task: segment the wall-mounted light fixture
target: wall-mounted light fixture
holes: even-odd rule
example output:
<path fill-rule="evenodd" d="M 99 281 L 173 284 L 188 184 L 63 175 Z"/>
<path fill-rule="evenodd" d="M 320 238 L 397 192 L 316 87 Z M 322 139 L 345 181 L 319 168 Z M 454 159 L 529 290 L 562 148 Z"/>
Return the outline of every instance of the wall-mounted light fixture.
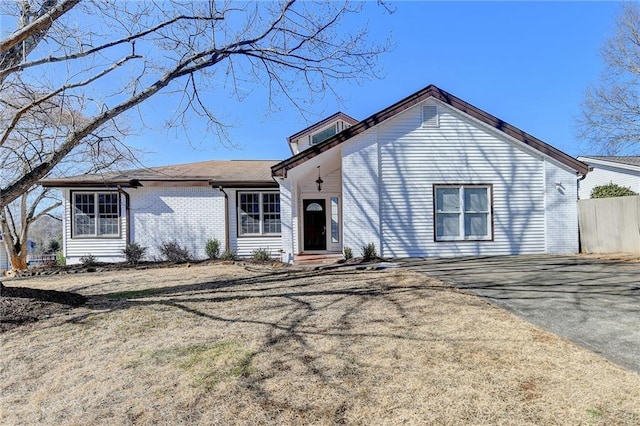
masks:
<path fill-rule="evenodd" d="M 322 189 L 323 180 L 322 179 L 320 175 L 320 166 L 317 166 L 318 170 L 318 179 L 314 182 L 316 182 L 318 191 L 320 192 Z"/>

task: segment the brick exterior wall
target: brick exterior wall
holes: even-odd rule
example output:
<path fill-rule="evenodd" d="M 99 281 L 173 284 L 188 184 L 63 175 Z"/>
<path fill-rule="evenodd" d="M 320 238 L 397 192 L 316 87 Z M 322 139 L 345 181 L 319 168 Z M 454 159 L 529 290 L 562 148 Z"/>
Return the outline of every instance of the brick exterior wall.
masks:
<path fill-rule="evenodd" d="M 131 199 L 131 212 L 132 240 L 147 248 L 147 257 L 151 259 L 161 258 L 158 248 L 163 241 L 176 240 L 183 246 L 187 246 L 197 260 L 206 258 L 205 246 L 208 239 L 218 238 L 222 252 L 225 246 L 225 200 L 224 195 L 219 190 L 208 187 L 163 187 L 130 189 Z"/>
<path fill-rule="evenodd" d="M 546 238 L 546 252 L 550 254 L 566 254 L 577 253 L 579 249 L 578 216 L 577 206 L 578 182 L 574 172 L 545 160 L 545 204 Z"/>

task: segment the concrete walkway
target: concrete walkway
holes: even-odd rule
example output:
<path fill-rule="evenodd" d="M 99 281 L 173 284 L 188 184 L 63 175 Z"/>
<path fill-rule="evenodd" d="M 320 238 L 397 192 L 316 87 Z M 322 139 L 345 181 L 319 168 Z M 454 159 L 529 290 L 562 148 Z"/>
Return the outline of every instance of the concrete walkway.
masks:
<path fill-rule="evenodd" d="M 434 276 L 456 287 L 480 296 L 532 323 L 564 337 L 605 357 L 614 363 L 640 374 L 640 263 L 610 261 L 574 256 L 529 255 L 525 256 L 472 257 L 429 259 L 405 259 L 398 261 L 403 267 Z"/>

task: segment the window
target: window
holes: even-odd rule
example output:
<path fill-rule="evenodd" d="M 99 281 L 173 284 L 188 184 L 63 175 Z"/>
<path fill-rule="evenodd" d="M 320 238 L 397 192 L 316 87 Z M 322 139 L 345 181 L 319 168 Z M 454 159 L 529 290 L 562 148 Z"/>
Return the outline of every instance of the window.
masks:
<path fill-rule="evenodd" d="M 250 193 L 239 193 L 238 198 L 238 231 L 239 235 L 276 235 L 281 233 L 280 202 L 280 194 L 272 192 L 254 192 Z"/>
<path fill-rule="evenodd" d="M 74 192 L 72 196 L 73 206 L 73 237 L 118 237 L 120 233 L 120 221 L 119 194 L 115 192 L 100 193 Z"/>
<path fill-rule="evenodd" d="M 339 243 L 339 216 L 338 201 L 339 201 L 338 197 L 331 197 L 331 243 Z"/>
<path fill-rule="evenodd" d="M 316 144 L 321 142 L 329 138 L 337 133 L 337 125 L 335 124 L 311 136 L 311 145 Z"/>
<path fill-rule="evenodd" d="M 491 195 L 491 185 L 441 185 L 434 187 L 435 221 L 435 241 L 459 240 L 492 240 Z"/>
<path fill-rule="evenodd" d="M 437 106 L 431 105 L 422 105 L 422 128 L 439 128 L 439 121 L 438 110 Z"/>

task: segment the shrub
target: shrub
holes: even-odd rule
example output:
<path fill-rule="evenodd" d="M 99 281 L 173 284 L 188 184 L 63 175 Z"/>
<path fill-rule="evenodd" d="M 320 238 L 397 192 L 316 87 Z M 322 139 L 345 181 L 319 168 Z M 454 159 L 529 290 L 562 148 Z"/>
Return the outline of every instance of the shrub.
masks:
<path fill-rule="evenodd" d="M 50 240 L 47 248 L 45 253 L 57 253 L 60 249 L 60 244 L 58 240 L 53 239 L 51 240 Z"/>
<path fill-rule="evenodd" d="M 605 198 L 625 196 L 639 195 L 628 187 L 623 187 L 614 183 L 610 182 L 609 184 L 597 186 L 592 189 L 590 196 L 592 198 Z"/>
<path fill-rule="evenodd" d="M 172 240 L 163 242 L 159 248 L 161 255 L 167 260 L 171 262 L 180 263 L 187 262 L 191 260 L 192 256 L 188 248 L 180 246 L 176 240 Z"/>
<path fill-rule="evenodd" d="M 374 243 L 369 243 L 361 248 L 361 257 L 362 255 L 364 261 L 369 261 L 376 258 L 377 256 L 376 248 Z"/>
<path fill-rule="evenodd" d="M 351 248 L 349 247 L 344 247 L 343 253 L 344 255 L 345 260 L 348 260 L 353 258 L 353 253 Z"/>
<path fill-rule="evenodd" d="M 97 260 L 95 256 L 91 254 L 87 254 L 84 256 L 80 257 L 79 261 L 82 265 L 87 266 L 93 266 L 97 264 Z"/>
<path fill-rule="evenodd" d="M 236 256 L 236 254 L 233 250 L 227 249 L 229 250 L 225 250 L 220 256 L 220 259 L 224 260 L 229 261 L 235 260 Z"/>
<path fill-rule="evenodd" d="M 127 263 L 133 265 L 137 265 L 141 259 L 145 256 L 147 249 L 146 247 L 142 247 L 137 243 L 133 243 L 127 244 L 126 248 L 122 251 L 126 258 Z"/>
<path fill-rule="evenodd" d="M 205 248 L 206 253 L 210 260 L 211 259 L 215 259 L 219 257 L 220 251 L 220 244 L 219 240 L 214 238 L 215 239 L 211 239 L 207 240 Z"/>
<path fill-rule="evenodd" d="M 65 266 L 66 264 L 66 260 L 64 256 L 62 251 L 58 251 L 57 253 L 56 251 L 56 261 L 55 261 L 58 266 Z"/>
<path fill-rule="evenodd" d="M 252 259 L 257 262 L 263 262 L 270 261 L 271 259 L 271 254 L 269 250 L 264 248 L 257 248 L 259 249 L 255 249 L 252 253 Z"/>

